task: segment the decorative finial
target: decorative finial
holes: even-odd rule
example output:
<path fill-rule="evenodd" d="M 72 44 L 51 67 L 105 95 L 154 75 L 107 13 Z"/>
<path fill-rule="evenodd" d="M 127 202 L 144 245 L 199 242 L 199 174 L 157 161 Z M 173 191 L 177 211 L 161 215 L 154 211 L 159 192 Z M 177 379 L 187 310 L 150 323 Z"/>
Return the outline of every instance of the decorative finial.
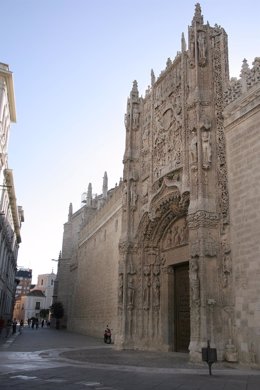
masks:
<path fill-rule="evenodd" d="M 132 90 L 130 95 L 132 100 L 133 100 L 137 101 L 139 97 L 138 85 L 136 79 L 135 81 L 134 79 L 133 84 Z"/>
<path fill-rule="evenodd" d="M 133 83 L 132 92 L 138 92 L 138 84 L 136 80 L 134 80 Z"/>
<path fill-rule="evenodd" d="M 192 25 L 198 24 L 202 25 L 203 23 L 203 17 L 201 13 L 201 7 L 199 3 L 198 2 L 195 6 L 195 13 L 193 18 Z"/>
<path fill-rule="evenodd" d="M 248 87 L 247 83 L 249 74 L 250 74 L 250 69 L 248 63 L 246 59 L 244 59 L 243 62 L 240 75 L 241 79 L 242 87 L 242 92 L 246 92 Z"/>
<path fill-rule="evenodd" d="M 241 70 L 241 74 L 240 75 L 242 78 L 248 73 L 249 67 L 247 60 L 248 59 L 244 59 L 243 62 Z"/>

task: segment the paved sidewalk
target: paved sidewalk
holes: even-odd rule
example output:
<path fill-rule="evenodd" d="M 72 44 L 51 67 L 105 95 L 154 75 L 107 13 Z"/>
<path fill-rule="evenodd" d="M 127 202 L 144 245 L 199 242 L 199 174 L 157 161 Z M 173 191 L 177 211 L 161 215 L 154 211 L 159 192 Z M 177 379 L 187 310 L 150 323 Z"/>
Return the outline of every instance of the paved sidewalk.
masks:
<path fill-rule="evenodd" d="M 208 370 L 208 366 L 205 362 L 195 363 L 190 362 L 188 354 L 184 353 L 168 352 L 156 352 L 133 350 L 117 350 L 113 344 L 109 345 L 103 343 L 103 337 L 96 338 L 67 331 L 68 330 L 58 330 L 50 328 L 39 328 L 38 330 L 25 327 L 21 336 L 18 332 L 14 335 L 10 335 L 7 339 L 1 338 L 0 346 L 2 350 L 7 349 L 13 351 L 21 351 L 25 352 L 42 351 L 54 349 L 58 351 L 60 357 L 80 362 L 89 362 L 97 364 L 125 365 L 141 367 L 164 368 L 181 368 L 203 370 Z M 213 364 L 212 369 L 212 374 L 216 370 L 232 370 L 234 373 L 240 371 L 251 373 L 258 373 L 260 376 L 260 366 L 243 366 L 238 364 L 225 362 L 218 362 Z"/>
<path fill-rule="evenodd" d="M 104 344 L 103 337 L 95 338 L 66 331 L 46 328 L 35 330 L 26 327 L 21 335 L 17 334 L 0 344 L 0 356 L 2 351 L 12 354 L 22 352 L 33 359 L 37 354 L 43 361 L 55 364 L 64 364 L 64 367 L 71 366 L 70 370 L 64 368 L 64 373 L 75 373 L 75 378 L 81 371 L 90 377 L 94 376 L 103 379 L 108 377 L 116 383 L 122 375 L 130 381 L 129 385 L 142 380 L 143 385 L 136 386 L 136 390 L 150 388 L 142 386 L 149 381 L 157 381 L 159 387 L 150 387 L 158 389 L 170 389 L 167 381 L 174 379 L 175 383 L 179 383 L 186 386 L 185 389 L 194 389 L 199 390 L 214 389 L 259 390 L 260 386 L 260 367 L 252 367 L 224 362 L 218 362 L 212 365 L 212 374 L 210 378 L 207 363 L 201 362 L 196 364 L 189 362 L 189 354 L 170 352 L 152 352 L 133 350 L 116 350 L 115 346 Z M 128 388 L 128 382 L 124 388 Z"/>

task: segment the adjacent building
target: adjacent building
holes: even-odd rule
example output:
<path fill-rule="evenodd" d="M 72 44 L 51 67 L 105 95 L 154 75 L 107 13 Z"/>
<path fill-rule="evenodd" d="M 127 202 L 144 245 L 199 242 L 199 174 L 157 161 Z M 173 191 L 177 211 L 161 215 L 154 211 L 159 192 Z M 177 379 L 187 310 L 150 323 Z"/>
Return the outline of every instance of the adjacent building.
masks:
<path fill-rule="evenodd" d="M 49 309 L 52 304 L 53 300 L 54 290 L 54 283 L 56 278 L 56 274 L 52 273 L 48 274 L 42 274 L 38 275 L 38 279 L 37 284 L 35 287 L 35 289 L 41 290 L 45 296 L 44 309 Z"/>
<path fill-rule="evenodd" d="M 8 165 L 8 145 L 11 123 L 16 121 L 16 115 L 14 91 L 12 72 L 9 69 L 8 65 L 0 63 L 0 318 L 7 320 L 12 318 L 16 286 L 18 282 L 16 279 L 16 272 L 18 251 L 21 240 L 21 225 L 24 220 L 24 214 L 21 206 L 17 206 L 14 181 L 13 172 Z"/>
<path fill-rule="evenodd" d="M 182 36 L 181 49 L 173 60 L 168 59 L 166 67 L 157 78 L 151 71 L 151 83 L 143 97 L 139 96 L 138 85 L 135 80 L 127 102 L 125 118 L 126 135 L 123 176 L 118 186 L 108 191 L 106 174 L 103 179 L 103 190 L 100 196 L 93 199 L 90 184 L 88 193 L 84 195 L 85 202 L 79 210 L 73 213 L 71 204 L 68 219 L 64 226 L 62 253 L 59 260 L 57 300 L 62 302 L 65 310 L 64 324 L 71 330 L 95 336 L 101 336 L 106 325 L 113 329 L 116 347 L 188 352 L 192 361 L 201 361 L 201 349 L 210 341 L 212 347 L 216 347 L 219 360 L 238 361 L 250 364 L 260 363 L 260 248 L 259 244 L 260 226 L 260 179 L 259 175 L 260 141 L 260 57 L 256 58 L 251 68 L 244 60 L 240 79 L 229 79 L 228 44 L 227 34 L 221 26 L 204 23 L 200 5 L 196 4 L 194 16 L 188 30 L 188 41 Z"/>
<path fill-rule="evenodd" d="M 14 310 L 13 317 L 19 320 L 27 320 L 32 317 L 39 318 L 41 317 L 40 312 L 44 309 L 48 310 L 52 304 L 53 300 L 54 290 L 54 283 L 56 276 L 53 272 L 49 274 L 44 274 L 38 275 L 38 279 L 37 284 L 32 286 L 25 294 L 21 294 L 16 298 Z M 23 269 L 23 272 L 18 272 L 19 276 L 23 275 L 23 282 L 26 278 L 27 273 Z"/>
<path fill-rule="evenodd" d="M 16 288 L 15 299 L 16 299 L 24 295 L 26 295 L 30 292 L 32 281 L 32 269 L 29 269 L 21 267 L 17 270 L 16 275 L 16 279 L 18 283 L 17 287 Z"/>

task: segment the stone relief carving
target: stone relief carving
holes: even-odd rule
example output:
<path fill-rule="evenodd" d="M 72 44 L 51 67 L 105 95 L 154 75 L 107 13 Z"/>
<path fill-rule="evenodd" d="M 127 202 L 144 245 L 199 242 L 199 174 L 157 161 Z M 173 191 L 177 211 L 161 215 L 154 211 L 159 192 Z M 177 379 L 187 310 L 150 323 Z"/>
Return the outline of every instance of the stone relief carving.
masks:
<path fill-rule="evenodd" d="M 212 213 L 205 211 L 198 211 L 197 213 L 191 214 L 187 216 L 188 226 L 191 229 L 195 229 L 199 227 L 211 227 L 216 226 L 219 220 L 219 217 L 217 213 Z"/>
<path fill-rule="evenodd" d="M 217 166 L 219 202 L 219 206 L 221 213 L 221 217 L 222 225 L 229 223 L 229 199 L 227 183 L 226 153 L 225 148 L 225 140 L 223 128 L 223 98 L 224 93 L 222 83 L 222 73 L 223 71 L 221 61 L 221 54 L 226 47 L 222 47 L 227 45 L 226 40 L 222 40 L 220 43 L 220 36 L 215 37 L 214 63 L 213 64 L 215 69 L 214 73 L 215 81 L 214 79 L 215 86 L 216 104 L 215 108 L 216 116 L 216 136 Z"/>
<path fill-rule="evenodd" d="M 188 243 L 188 225 L 186 221 L 181 221 L 177 223 L 176 223 L 169 228 L 168 228 L 164 241 L 164 246 L 166 249 L 169 248 L 177 247 L 181 245 L 184 245 Z"/>
<path fill-rule="evenodd" d="M 160 176 L 163 168 L 169 164 L 176 169 L 181 163 L 182 155 L 182 147 L 181 134 L 180 129 L 182 121 L 181 116 L 181 109 L 178 102 L 177 104 L 175 98 L 175 103 L 171 108 L 167 108 L 165 112 L 162 114 L 161 118 L 157 117 L 155 119 L 156 126 L 155 130 L 154 145 L 153 150 L 154 148 L 154 174 L 155 178 L 161 177 Z"/>

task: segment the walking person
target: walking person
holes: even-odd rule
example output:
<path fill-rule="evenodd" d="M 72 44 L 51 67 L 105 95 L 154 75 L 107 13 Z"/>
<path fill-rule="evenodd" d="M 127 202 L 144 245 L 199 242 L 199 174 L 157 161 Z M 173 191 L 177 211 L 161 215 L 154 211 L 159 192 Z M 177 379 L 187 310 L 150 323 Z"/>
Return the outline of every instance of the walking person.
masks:
<path fill-rule="evenodd" d="M 13 328 L 12 334 L 15 334 L 16 333 L 17 323 L 16 318 L 14 318 L 12 325 L 12 330 Z"/>
<path fill-rule="evenodd" d="M 22 334 L 22 330 L 24 325 L 24 321 L 22 320 L 20 320 L 19 329 L 19 334 Z"/>

